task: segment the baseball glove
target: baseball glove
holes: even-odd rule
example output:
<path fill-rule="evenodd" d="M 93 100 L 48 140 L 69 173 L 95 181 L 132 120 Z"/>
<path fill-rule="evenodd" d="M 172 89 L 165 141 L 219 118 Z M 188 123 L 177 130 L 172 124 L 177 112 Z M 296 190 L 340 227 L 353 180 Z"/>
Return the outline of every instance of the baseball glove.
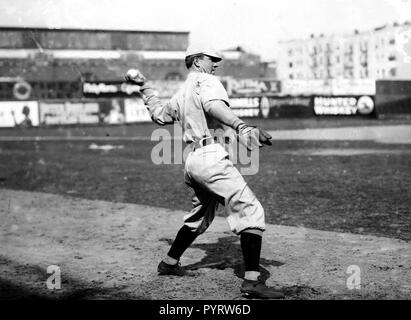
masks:
<path fill-rule="evenodd" d="M 241 124 L 237 129 L 239 142 L 243 145 L 249 150 L 253 150 L 258 147 L 259 148 L 263 147 L 263 145 L 272 145 L 270 139 L 272 139 L 272 136 L 262 129 L 258 128 L 254 126 L 249 126 L 245 124 Z"/>
<path fill-rule="evenodd" d="M 129 82 L 142 86 L 145 84 L 146 80 L 146 79 L 142 73 L 137 69 L 131 69 L 130 68 L 124 76 L 124 77 L 127 82 Z"/>

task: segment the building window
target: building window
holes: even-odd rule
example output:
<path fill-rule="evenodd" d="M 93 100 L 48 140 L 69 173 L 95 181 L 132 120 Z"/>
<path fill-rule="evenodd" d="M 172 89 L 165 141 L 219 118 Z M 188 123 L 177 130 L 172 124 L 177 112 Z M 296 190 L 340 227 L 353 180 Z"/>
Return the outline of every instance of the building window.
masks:
<path fill-rule="evenodd" d="M 391 70 L 390 68 L 390 76 L 395 77 L 397 75 L 397 71 L 396 68 L 392 68 Z"/>
<path fill-rule="evenodd" d="M 391 61 L 395 61 L 396 60 L 396 56 L 394 54 L 390 54 L 392 55 L 389 55 L 388 60 Z"/>
<path fill-rule="evenodd" d="M 291 61 L 289 64 L 289 68 L 292 68 L 293 67 L 293 63 Z"/>
<path fill-rule="evenodd" d="M 389 40 L 389 44 L 391 45 L 395 45 L 396 41 L 395 42 L 395 38 L 393 38 Z"/>

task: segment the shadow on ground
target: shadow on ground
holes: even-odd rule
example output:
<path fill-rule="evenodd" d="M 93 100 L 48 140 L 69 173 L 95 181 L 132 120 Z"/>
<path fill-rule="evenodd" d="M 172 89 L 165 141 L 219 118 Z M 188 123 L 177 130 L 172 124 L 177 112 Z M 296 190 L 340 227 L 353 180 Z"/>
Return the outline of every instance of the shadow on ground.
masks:
<path fill-rule="evenodd" d="M 233 269 L 236 276 L 240 278 L 244 278 L 244 270 L 241 247 L 237 236 L 227 236 L 218 239 L 217 243 L 193 243 L 190 248 L 203 250 L 205 252 L 205 256 L 198 262 L 184 266 L 187 270 L 196 270 L 204 268 L 223 270 L 229 268 Z M 303 285 L 289 286 L 291 287 L 282 288 L 287 298 L 294 299 L 317 299 L 327 293 L 324 290 Z M 263 279 L 266 280 L 270 278 L 271 274 L 266 268 L 270 266 L 277 267 L 284 265 L 284 262 L 268 259 L 261 257 L 260 262 L 260 272 Z M 174 239 L 165 238 L 161 238 L 160 240 L 171 245 Z"/>
<path fill-rule="evenodd" d="M 209 268 L 223 270 L 227 268 L 233 268 L 236 276 L 240 277 L 244 276 L 242 252 L 238 236 L 225 236 L 227 237 L 218 238 L 218 243 L 193 243 L 189 248 L 205 250 L 205 256 L 199 262 L 185 266 L 187 269 L 194 270 L 202 268 Z M 267 259 L 261 257 L 260 261 L 261 267 L 269 276 L 269 271 L 261 266 L 273 266 L 277 267 L 285 264 L 283 262 Z M 165 238 L 161 238 L 160 241 L 166 242 L 171 246 L 173 239 Z"/>
<path fill-rule="evenodd" d="M 128 300 L 132 299 L 139 300 L 147 300 L 147 297 L 134 296 L 124 292 L 125 286 L 118 286 L 114 288 L 104 288 L 100 285 L 92 282 L 87 282 L 62 274 L 61 277 L 61 289 L 57 290 L 53 290 L 47 289 L 46 281 L 49 276 L 46 269 L 36 265 L 28 264 L 22 264 L 0 256 L 0 300 L 18 300 L 22 299 L 27 300 L 60 300 L 105 299 Z"/>

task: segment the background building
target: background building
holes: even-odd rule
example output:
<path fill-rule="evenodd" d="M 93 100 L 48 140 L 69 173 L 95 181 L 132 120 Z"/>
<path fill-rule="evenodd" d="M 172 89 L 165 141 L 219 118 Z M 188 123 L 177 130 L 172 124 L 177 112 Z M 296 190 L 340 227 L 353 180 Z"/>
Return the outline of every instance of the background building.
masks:
<path fill-rule="evenodd" d="M 271 76 L 275 75 L 275 71 L 271 70 L 272 66 L 262 62 L 260 56 L 254 53 L 248 52 L 241 47 L 235 47 L 237 48 L 227 49 L 221 52 L 224 58 L 220 66 L 217 70 L 218 75 L 226 76 L 230 76 L 234 78 L 240 79 L 249 78 L 260 78 L 265 77 L 271 75 Z"/>
<path fill-rule="evenodd" d="M 383 79 L 411 79 L 411 64 L 408 60 L 411 55 L 411 23 L 387 25 L 370 31 L 360 32 L 356 29 L 352 34 L 338 35 L 311 35 L 309 39 L 292 40 L 280 43 L 280 52 L 278 60 L 278 79 L 283 80 L 299 80 L 368 79 L 372 80 Z"/>

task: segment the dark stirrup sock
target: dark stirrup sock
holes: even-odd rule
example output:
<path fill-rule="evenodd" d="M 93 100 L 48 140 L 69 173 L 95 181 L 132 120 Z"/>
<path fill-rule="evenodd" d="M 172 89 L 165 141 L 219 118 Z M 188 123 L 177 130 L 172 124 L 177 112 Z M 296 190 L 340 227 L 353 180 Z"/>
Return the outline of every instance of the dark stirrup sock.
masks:
<path fill-rule="evenodd" d="M 178 232 L 174 241 L 168 253 L 168 256 L 174 259 L 179 260 L 181 256 L 184 252 L 192 243 L 197 237 L 198 235 L 197 233 L 190 230 L 190 228 L 185 225 L 178 231 Z"/>
<path fill-rule="evenodd" d="M 245 268 L 245 271 L 259 271 L 259 266 L 261 249 L 262 245 L 262 236 L 251 233 L 246 232 L 242 232 L 240 238 L 240 242 L 242 250 Z"/>

